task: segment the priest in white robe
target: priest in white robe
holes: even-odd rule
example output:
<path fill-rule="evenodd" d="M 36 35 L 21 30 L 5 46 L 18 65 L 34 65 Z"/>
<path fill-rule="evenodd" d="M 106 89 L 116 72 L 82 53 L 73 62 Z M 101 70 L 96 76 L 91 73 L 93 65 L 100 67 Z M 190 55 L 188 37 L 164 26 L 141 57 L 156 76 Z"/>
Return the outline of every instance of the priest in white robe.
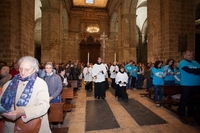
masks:
<path fill-rule="evenodd" d="M 92 91 L 92 68 L 90 67 L 90 63 L 87 63 L 87 65 L 83 70 L 84 79 L 85 85 L 85 89 L 88 91 Z"/>
<path fill-rule="evenodd" d="M 105 76 L 107 73 L 106 69 L 103 63 L 102 64 L 102 59 L 99 57 L 96 64 L 94 64 L 92 71 L 92 77 L 93 75 L 95 85 L 94 86 L 94 97 L 98 99 L 105 99 Z"/>

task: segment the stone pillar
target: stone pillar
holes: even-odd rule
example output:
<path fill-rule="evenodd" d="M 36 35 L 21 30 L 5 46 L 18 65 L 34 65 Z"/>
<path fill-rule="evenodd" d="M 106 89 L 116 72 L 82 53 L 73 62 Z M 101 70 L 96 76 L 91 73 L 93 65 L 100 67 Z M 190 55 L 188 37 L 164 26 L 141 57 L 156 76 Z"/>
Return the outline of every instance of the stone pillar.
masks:
<path fill-rule="evenodd" d="M 182 59 L 182 52 L 184 52 L 179 49 L 189 49 L 193 51 L 194 51 L 195 47 L 195 22 L 194 24 L 195 18 L 195 0 L 188 1 L 186 0 L 169 0 L 165 1 L 161 0 L 150 0 L 152 1 L 147 1 L 148 11 L 148 61 L 164 60 L 164 63 L 167 59 L 172 58 L 176 60 L 174 61 L 178 61 Z M 181 36 L 179 35 L 185 35 L 184 41 L 180 43 Z M 186 44 L 185 48 L 184 44 Z"/>
<path fill-rule="evenodd" d="M 11 65 L 13 61 L 17 61 L 20 57 L 27 55 L 35 56 L 34 55 L 34 6 L 35 4 L 33 0 L 28 1 L 26 0 L 22 0 L 18 1 L 14 0 L 7 0 L 5 1 L 1 1 L 0 4 L 0 55 L 0 60 L 5 61 L 10 65 Z"/>
<path fill-rule="evenodd" d="M 51 61 L 58 63 L 62 62 L 62 58 L 61 41 L 62 34 L 61 30 L 62 18 L 62 0 L 44 0 L 46 1 L 42 1 L 42 9 L 41 7 L 42 13 L 42 37 L 41 52 L 42 56 L 41 57 L 41 62 L 46 63 L 44 62 Z"/>
<path fill-rule="evenodd" d="M 118 41 L 119 61 L 129 61 L 130 59 L 136 62 L 137 62 L 136 53 L 136 7 L 137 1 L 133 1 L 127 0 L 125 1 L 123 1 L 123 3 L 119 5 L 118 12 L 118 35 L 119 33 L 118 38 L 119 38 Z"/>

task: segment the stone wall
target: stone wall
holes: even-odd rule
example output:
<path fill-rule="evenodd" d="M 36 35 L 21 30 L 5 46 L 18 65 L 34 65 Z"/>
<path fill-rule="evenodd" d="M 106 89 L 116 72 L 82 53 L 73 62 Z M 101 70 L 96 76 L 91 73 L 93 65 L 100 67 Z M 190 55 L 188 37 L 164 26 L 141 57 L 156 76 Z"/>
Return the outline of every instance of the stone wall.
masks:
<path fill-rule="evenodd" d="M 56 63 L 62 62 L 62 51 L 61 47 L 62 41 L 61 42 L 62 33 L 61 35 L 62 23 L 62 1 L 60 0 L 45 0 L 43 1 L 42 2 L 42 9 L 41 7 L 42 13 L 42 39 L 41 50 L 41 62 L 45 63 L 45 62 L 49 61 L 58 62 Z"/>
<path fill-rule="evenodd" d="M 177 1 L 171 0 L 166 1 L 154 0 L 150 0 L 152 1 L 147 1 L 148 5 L 148 61 L 152 61 L 161 60 L 165 61 L 170 58 L 172 58 L 176 60 L 174 61 L 178 61 L 182 59 L 182 52 L 179 47 L 181 47 L 185 44 L 178 45 L 180 44 L 179 39 L 180 39 L 178 35 L 183 34 L 187 36 L 187 38 L 184 42 L 188 45 L 184 48 L 186 49 L 193 50 L 194 52 L 195 46 L 195 27 L 194 23 L 195 19 L 195 1 L 193 0 L 189 1 L 185 0 L 175 0 Z"/>
<path fill-rule="evenodd" d="M 14 0 L 8 0 L 4 1 L 1 1 L 0 4 L 0 48 L 0 60 L 6 61 L 10 66 L 14 60 L 15 61 L 19 59 L 19 58 L 23 56 L 28 55 L 34 56 L 34 0 L 26 1 L 28 0 L 22 0 L 18 1 Z"/>

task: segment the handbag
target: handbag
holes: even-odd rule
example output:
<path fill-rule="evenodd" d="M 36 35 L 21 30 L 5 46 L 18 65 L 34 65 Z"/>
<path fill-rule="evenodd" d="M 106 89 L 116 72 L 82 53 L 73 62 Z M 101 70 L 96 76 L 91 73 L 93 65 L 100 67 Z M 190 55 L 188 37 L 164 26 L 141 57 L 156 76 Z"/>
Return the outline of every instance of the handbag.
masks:
<path fill-rule="evenodd" d="M 40 129 L 41 123 L 41 118 L 35 118 L 25 123 L 25 121 L 24 123 L 21 117 L 17 119 L 15 123 L 14 129 L 14 133 L 38 133 Z M 16 111 L 16 106 L 14 103 L 14 108 Z"/>
<path fill-rule="evenodd" d="M 19 120 L 18 118 L 16 122 L 15 121 L 14 133 L 38 133 L 40 129 L 41 123 L 41 118 L 36 118 L 31 120 L 26 123 L 25 124 L 20 116 Z"/>
<path fill-rule="evenodd" d="M 2 117 L 0 120 L 0 133 L 3 133 L 4 131 L 4 119 Z"/>

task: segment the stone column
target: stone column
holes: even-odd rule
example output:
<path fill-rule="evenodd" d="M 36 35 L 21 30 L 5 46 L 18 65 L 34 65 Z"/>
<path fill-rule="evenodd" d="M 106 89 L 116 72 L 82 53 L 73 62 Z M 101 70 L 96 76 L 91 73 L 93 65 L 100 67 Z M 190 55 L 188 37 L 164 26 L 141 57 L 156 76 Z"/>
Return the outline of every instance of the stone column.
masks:
<path fill-rule="evenodd" d="M 129 60 L 131 59 L 135 61 L 136 62 L 137 62 L 136 53 L 136 25 L 135 27 L 136 23 L 136 15 L 132 14 L 122 14 L 121 17 L 121 25 L 120 23 L 119 28 L 120 26 L 122 27 L 118 29 L 121 29 L 118 31 L 122 33 L 119 34 L 121 34 L 119 38 L 120 38 L 121 43 L 119 42 L 121 45 L 119 45 L 120 55 L 121 55 L 119 60 L 120 60 L 124 59 L 128 61 Z"/>
<path fill-rule="evenodd" d="M 1 1 L 0 4 L 0 55 L 0 60 L 5 61 L 10 65 L 11 65 L 13 61 L 16 61 L 21 57 L 25 55 L 29 55 L 34 56 L 34 5 L 35 5 L 34 1 L 29 1 L 23 0 L 19 1 L 13 0 L 7 0 L 5 1 Z"/>
<path fill-rule="evenodd" d="M 120 4 L 118 10 L 118 45 L 119 57 L 119 61 L 129 61 L 130 59 L 136 62 L 137 62 L 136 53 L 136 7 L 137 1 L 127 0 L 126 1 L 122 1 L 124 2 Z"/>
<path fill-rule="evenodd" d="M 61 34 L 62 16 L 62 1 L 60 0 L 44 0 L 46 1 L 42 1 L 42 8 L 41 6 L 42 13 L 42 35 L 41 54 L 41 62 L 46 63 L 44 62 L 51 61 L 58 63 L 62 62 L 62 58 L 61 41 L 62 32 Z"/>
<path fill-rule="evenodd" d="M 195 47 L 195 22 L 194 24 L 195 18 L 195 0 L 188 1 L 186 0 L 169 0 L 165 1 L 161 0 L 150 0 L 152 1 L 147 1 L 148 11 L 148 61 L 164 60 L 164 63 L 167 59 L 172 58 L 176 60 L 174 61 L 178 61 L 182 59 L 182 49 L 189 49 L 194 51 Z M 183 42 L 180 42 L 181 36 L 179 35 L 184 35 Z"/>

